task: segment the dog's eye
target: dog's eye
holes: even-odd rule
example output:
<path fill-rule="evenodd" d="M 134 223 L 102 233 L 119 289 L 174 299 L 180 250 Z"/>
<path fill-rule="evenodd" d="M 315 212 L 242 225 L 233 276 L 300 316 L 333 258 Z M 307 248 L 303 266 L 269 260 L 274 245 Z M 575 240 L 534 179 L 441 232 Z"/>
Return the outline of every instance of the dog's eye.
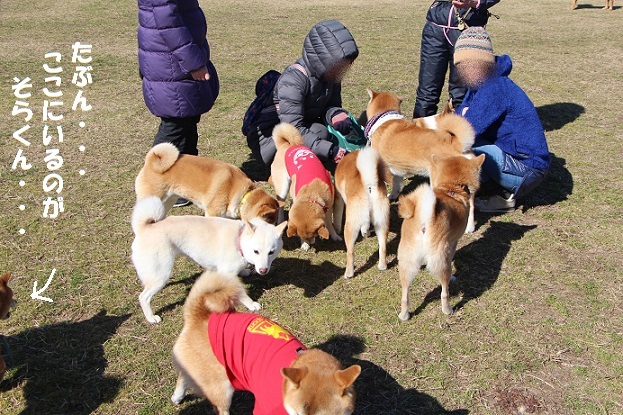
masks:
<path fill-rule="evenodd" d="M 259 255 L 259 251 L 258 250 L 254 250 L 254 254 Z"/>
<path fill-rule="evenodd" d="M 274 254 L 274 250 L 272 250 L 269 252 L 269 256 L 270 255 Z"/>

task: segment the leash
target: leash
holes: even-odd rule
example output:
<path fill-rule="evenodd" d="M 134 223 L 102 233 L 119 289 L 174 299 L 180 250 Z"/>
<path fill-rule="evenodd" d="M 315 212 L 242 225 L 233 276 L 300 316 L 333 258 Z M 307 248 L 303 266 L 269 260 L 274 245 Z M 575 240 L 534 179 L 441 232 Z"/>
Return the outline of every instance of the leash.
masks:
<path fill-rule="evenodd" d="M 2 343 L 3 347 L 6 351 L 8 360 L 9 362 L 9 366 L 12 367 L 14 366 L 14 362 L 10 347 L 9 346 L 4 335 L 0 335 L 0 340 Z"/>

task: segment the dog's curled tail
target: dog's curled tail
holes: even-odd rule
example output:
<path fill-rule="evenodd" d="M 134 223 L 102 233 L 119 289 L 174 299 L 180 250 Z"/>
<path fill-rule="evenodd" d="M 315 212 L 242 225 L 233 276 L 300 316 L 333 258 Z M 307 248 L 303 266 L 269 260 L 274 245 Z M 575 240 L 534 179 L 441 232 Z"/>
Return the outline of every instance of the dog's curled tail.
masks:
<path fill-rule="evenodd" d="M 137 234 L 146 226 L 164 219 L 166 215 L 164 206 L 161 200 L 155 196 L 149 196 L 139 200 L 134 207 L 131 219 L 131 226 L 134 233 Z"/>
<path fill-rule="evenodd" d="M 240 302 L 240 298 L 244 295 L 245 289 L 237 275 L 225 275 L 212 270 L 207 270 L 202 273 L 193 286 L 191 290 L 184 306 L 184 319 L 188 321 L 189 319 L 198 317 L 202 319 L 207 318 L 212 312 L 221 313 L 231 311 Z"/>
<path fill-rule="evenodd" d="M 447 114 L 438 118 L 437 123 L 437 130 L 448 133 L 452 138 L 452 145 L 456 151 L 463 153 L 469 151 L 473 146 L 475 138 L 475 132 L 470 122 L 465 118 L 457 114 Z"/>
<path fill-rule="evenodd" d="M 150 166 L 153 171 L 160 174 L 164 173 L 173 166 L 179 157 L 179 150 L 172 143 L 160 143 L 152 148 L 147 154 L 145 158 L 145 165 Z"/>
<path fill-rule="evenodd" d="M 381 222 L 383 218 L 388 218 L 390 206 L 386 193 L 386 189 L 382 190 L 384 186 L 383 182 L 386 178 L 388 172 L 387 168 L 380 158 L 376 149 L 369 147 L 365 147 L 359 151 L 356 163 L 357 168 L 361 175 L 363 184 L 367 194 L 369 202 L 371 206 L 372 217 L 375 223 Z"/>
<path fill-rule="evenodd" d="M 399 200 L 399 207 L 398 212 L 400 217 L 404 219 L 417 218 L 419 224 L 422 228 L 424 233 L 432 219 L 435 211 L 436 201 L 436 197 L 432 188 L 429 184 L 425 183 L 419 186 L 413 191 L 405 196 L 401 196 Z"/>
<path fill-rule="evenodd" d="M 281 146 L 287 146 L 304 145 L 303 138 L 300 133 L 298 129 L 292 125 L 288 123 L 280 123 L 274 127 L 272 135 L 276 146 L 278 148 Z"/>

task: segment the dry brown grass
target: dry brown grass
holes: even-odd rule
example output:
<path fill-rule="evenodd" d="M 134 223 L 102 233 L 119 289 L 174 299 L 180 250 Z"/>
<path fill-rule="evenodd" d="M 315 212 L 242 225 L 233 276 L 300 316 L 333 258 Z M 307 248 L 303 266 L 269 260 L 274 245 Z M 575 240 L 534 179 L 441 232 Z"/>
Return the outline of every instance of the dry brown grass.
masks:
<path fill-rule="evenodd" d="M 365 370 L 356 384 L 359 394 L 357 414 L 509 414 L 610 414 L 623 412 L 623 365 L 619 354 L 623 344 L 622 291 L 623 171 L 619 158 L 623 153 L 622 118 L 617 107 L 623 99 L 622 49 L 617 34 L 621 24 L 621 5 L 612 13 L 588 6 L 569 12 L 567 0 L 541 2 L 502 2 L 491 11 L 501 16 L 488 25 L 497 53 L 510 53 L 515 67 L 512 76 L 532 97 L 545 126 L 554 162 L 548 179 L 517 212 L 495 217 L 479 216 L 477 233 L 463 239 L 455 259 L 458 281 L 453 287 L 451 302 L 459 307 L 451 318 L 440 314 L 438 283 L 423 272 L 411 290 L 416 313 L 408 323 L 398 322 L 399 288 L 395 255 L 400 224 L 393 208 L 389 271 L 376 270 L 375 239 L 358 241 L 355 279 L 341 279 L 346 256 L 342 244 L 321 241 L 309 254 L 298 251 L 296 241 L 288 240 L 269 277 L 248 279 L 250 294 L 264 305 L 262 313 L 291 329 L 304 343 L 331 351 L 346 364 L 359 363 Z M 187 414 L 212 413 L 206 402 L 192 399 L 178 408 L 168 402 L 176 381 L 170 358 L 172 344 L 181 328 L 181 306 L 199 269 L 188 260 L 178 260 L 171 283 L 153 301 L 164 322 L 156 327 L 146 324 L 136 298 L 141 288 L 129 259 L 132 235 L 128 220 L 134 200 L 133 181 L 156 131 L 157 121 L 144 107 L 136 63 L 136 4 L 119 0 L 80 2 L 74 0 L 39 3 L 4 0 L 0 6 L 0 65 L 2 76 L 0 131 L 5 140 L 0 150 L 2 185 L 0 251 L 1 271 L 14 271 L 13 285 L 20 303 L 10 320 L 0 322 L 0 330 L 11 345 L 15 364 L 0 385 L 0 414 Z M 300 55 L 301 41 L 314 22 L 335 17 L 350 27 L 362 52 L 344 84 L 344 105 L 357 114 L 366 104 L 365 88 L 388 89 L 405 97 L 404 113 L 411 113 L 416 86 L 421 28 L 428 2 L 390 1 L 304 1 L 279 4 L 265 0 L 200 1 L 209 23 L 209 36 L 222 87 L 216 106 L 200 122 L 200 153 L 248 167 L 248 150 L 240 132 L 241 118 L 252 97 L 255 79 L 268 68 L 282 69 Z M 40 140 L 44 53 L 59 50 L 64 55 L 63 90 L 72 99 L 70 45 L 77 40 L 93 44 L 93 84 L 84 89 L 95 109 L 85 115 L 65 110 L 66 141 L 63 145 L 66 210 L 57 220 L 41 219 L 41 180 L 46 173 Z M 10 89 L 13 77 L 31 76 L 36 84 L 30 106 L 40 112 L 31 120 L 33 145 L 27 149 L 35 167 L 25 173 L 10 170 L 18 147 L 10 135 L 22 124 L 10 113 L 15 100 Z M 53 304 L 30 299 L 34 279 L 42 285 L 55 267 L 58 273 L 45 295 L 54 299 Z M 233 414 L 250 414 L 250 397 L 246 394 L 236 399 Z M 184 208 L 175 214 L 201 214 L 196 208 Z M 87 124 L 83 130 L 76 126 L 82 118 Z"/>

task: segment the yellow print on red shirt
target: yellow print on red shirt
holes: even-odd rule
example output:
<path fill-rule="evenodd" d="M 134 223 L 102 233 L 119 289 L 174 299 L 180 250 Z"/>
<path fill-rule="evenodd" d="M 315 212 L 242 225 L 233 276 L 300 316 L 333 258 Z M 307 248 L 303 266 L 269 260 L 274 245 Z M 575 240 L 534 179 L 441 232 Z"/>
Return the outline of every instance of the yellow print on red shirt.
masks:
<path fill-rule="evenodd" d="M 247 328 L 249 332 L 256 334 L 269 335 L 276 339 L 281 339 L 285 341 L 288 341 L 293 338 L 292 334 L 274 322 L 263 317 L 258 317 L 252 321 Z"/>

